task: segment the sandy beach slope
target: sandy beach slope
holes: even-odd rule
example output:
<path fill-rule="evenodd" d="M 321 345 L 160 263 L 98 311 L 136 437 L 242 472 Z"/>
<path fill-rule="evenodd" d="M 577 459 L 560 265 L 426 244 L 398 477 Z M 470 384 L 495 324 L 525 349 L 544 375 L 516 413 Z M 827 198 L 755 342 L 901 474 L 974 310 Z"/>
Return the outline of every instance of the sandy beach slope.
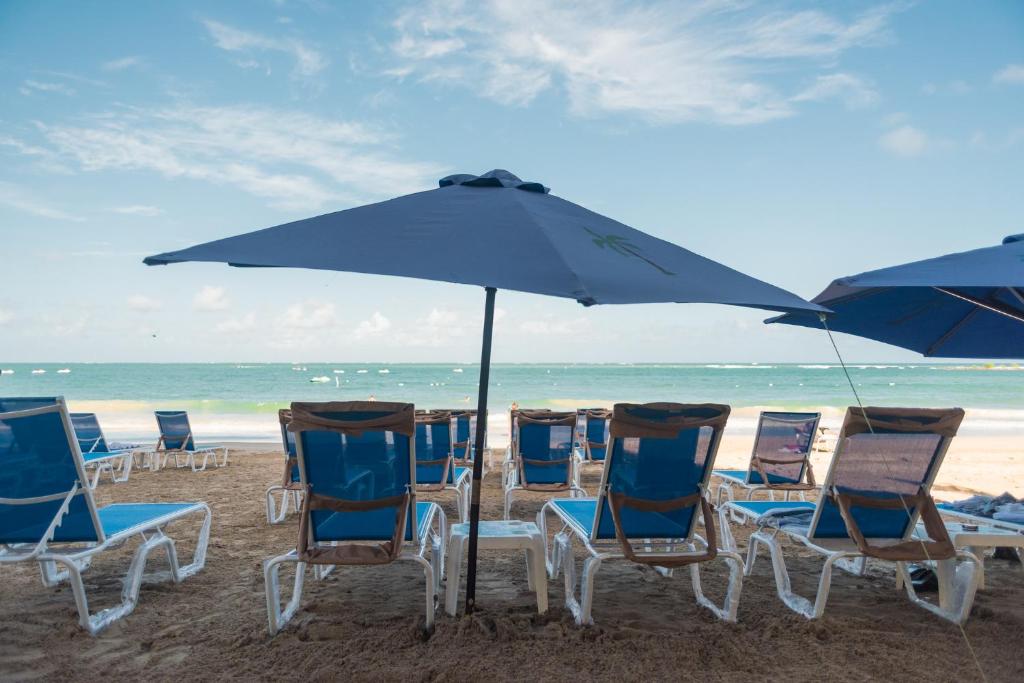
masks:
<path fill-rule="evenodd" d="M 228 677 L 264 679 L 441 680 L 682 680 L 727 681 L 775 680 L 891 680 L 982 681 L 971 648 L 989 681 L 1020 681 L 1024 675 L 1024 575 L 1019 565 L 988 559 L 988 588 L 980 594 L 964 631 L 907 603 L 895 590 L 891 570 L 873 565 L 866 577 L 836 576 L 826 617 L 813 623 L 784 609 L 776 597 L 769 562 L 762 560 L 745 582 L 737 624 L 723 624 L 695 605 L 687 579 L 664 579 L 648 569 L 626 563 L 607 563 L 598 578 L 594 612 L 597 626 L 579 629 L 563 608 L 564 588 L 560 579 L 548 587 L 552 608 L 547 616 L 537 616 L 521 555 L 489 552 L 481 557 L 478 594 L 481 610 L 471 618 L 450 619 L 439 612 L 435 632 L 427 639 L 421 630 L 422 574 L 411 564 L 401 563 L 381 568 L 340 569 L 322 582 L 308 580 L 302 609 L 290 625 L 274 639 L 268 638 L 261 561 L 294 546 L 297 526 L 294 516 L 281 526 L 267 526 L 262 492 L 280 478 L 281 457 L 275 448 L 249 446 L 235 451 L 230 468 L 195 474 L 185 470 L 135 473 L 128 484 L 100 485 L 99 502 L 205 500 L 213 509 L 214 523 L 206 569 L 181 585 L 145 585 L 136 611 L 95 639 L 79 629 L 69 588 L 43 589 L 34 566 L 3 567 L 0 591 L 0 680 L 195 680 Z M 943 471 L 943 485 L 961 490 L 1021 491 L 1021 463 L 1006 469 L 1011 445 L 964 438 Z M 133 546 L 100 557 L 85 575 L 94 610 L 116 603 Z M 811 594 L 820 564 L 796 547 L 789 547 L 795 589 Z M 484 518 L 500 516 L 499 479 L 493 474 L 484 483 Z M 720 464 L 743 464 L 750 441 L 736 436 L 725 442 Z M 704 571 L 708 591 L 717 598 L 724 586 L 725 568 L 717 562 Z M 543 498 L 527 495 L 513 507 L 514 517 L 533 519 Z M 182 522 L 175 535 L 186 540 L 196 529 Z M 598 474 L 588 469 L 583 482 L 593 490 Z M 440 497 L 451 519 L 455 513 L 449 497 Z M 189 553 L 190 541 L 183 540 L 178 551 Z M 1007 476 L 991 472 L 1000 461 Z"/>

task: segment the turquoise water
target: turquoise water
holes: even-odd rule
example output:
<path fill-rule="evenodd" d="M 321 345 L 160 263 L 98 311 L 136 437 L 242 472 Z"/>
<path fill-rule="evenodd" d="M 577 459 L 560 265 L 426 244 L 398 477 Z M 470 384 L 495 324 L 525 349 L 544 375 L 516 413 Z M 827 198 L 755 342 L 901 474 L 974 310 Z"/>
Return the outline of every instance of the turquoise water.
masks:
<path fill-rule="evenodd" d="M 413 402 L 419 407 L 475 407 L 478 366 L 450 364 L 375 364 L 321 363 L 295 366 L 284 364 L 0 364 L 1 369 L 15 372 L 0 375 L 0 395 L 64 395 L 74 409 L 95 410 L 110 433 L 124 435 L 150 433 L 153 407 L 178 407 L 194 412 L 217 436 L 273 438 L 276 428 L 275 411 L 294 400 L 392 400 Z M 491 369 L 491 415 L 505 409 L 514 401 L 523 406 L 562 408 L 630 401 L 722 402 L 738 408 L 760 406 L 792 408 L 841 409 L 855 402 L 840 366 L 829 364 L 638 364 L 632 365 L 498 364 Z M 930 407 L 958 406 L 996 413 L 1024 411 L 1024 370 L 930 363 L 909 365 L 860 365 L 849 368 L 864 404 Z M 309 381 L 315 377 L 326 378 L 321 384 Z"/>

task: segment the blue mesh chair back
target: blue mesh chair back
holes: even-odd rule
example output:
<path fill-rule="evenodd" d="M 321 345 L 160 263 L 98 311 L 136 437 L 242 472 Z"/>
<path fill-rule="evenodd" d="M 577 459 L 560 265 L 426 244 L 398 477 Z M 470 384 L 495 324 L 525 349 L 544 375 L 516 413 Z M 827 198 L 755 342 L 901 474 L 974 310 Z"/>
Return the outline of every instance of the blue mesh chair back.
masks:
<path fill-rule="evenodd" d="M 0 397 L 0 412 L 12 412 L 53 405 L 63 401 L 62 397 Z"/>
<path fill-rule="evenodd" d="M 868 408 L 850 407 L 847 413 L 829 473 L 809 533 L 810 538 L 827 539 L 846 539 L 851 538 L 832 492 L 861 496 L 881 501 L 908 501 L 923 491 L 929 491 L 953 436 L 965 413 L 959 409 L 938 410 L 934 409 Z M 854 506 L 849 511 L 866 539 L 895 540 L 907 538 L 916 524 L 920 510 L 912 501 L 891 509 Z"/>
<path fill-rule="evenodd" d="M 415 433 L 416 483 L 423 489 L 428 487 L 438 489 L 454 483 L 454 466 L 452 461 L 453 445 L 451 434 L 451 414 L 447 411 L 417 411 Z"/>
<path fill-rule="evenodd" d="M 764 478 L 754 462 L 759 462 L 768 479 L 768 483 L 774 485 L 798 484 L 803 481 L 807 472 L 809 456 L 815 439 L 820 413 L 782 412 L 761 412 L 752 455 L 751 467 L 748 472 L 748 484 L 764 484 Z"/>
<path fill-rule="evenodd" d="M 453 455 L 457 461 L 471 461 L 475 456 L 474 443 L 476 430 L 477 410 L 460 410 L 451 412 L 452 420 Z"/>
<path fill-rule="evenodd" d="M 84 453 L 109 453 L 110 451 L 95 413 L 71 413 L 70 418 L 80 449 Z"/>
<path fill-rule="evenodd" d="M 77 486 L 79 493 L 72 498 L 66 514 L 55 531 L 53 540 L 63 542 L 102 542 L 102 531 L 98 529 L 95 506 L 87 485 L 77 444 L 63 401 L 59 399 L 38 399 L 0 399 L 0 502 L 0 543 L 39 543 L 71 491 Z M 27 504 L 17 502 L 27 499 L 39 499 Z"/>
<path fill-rule="evenodd" d="M 593 530 L 593 540 L 616 539 L 615 526 L 608 498 L 612 494 L 649 501 L 670 501 L 704 492 L 729 412 L 729 406 L 710 404 L 618 404 L 611 420 L 611 438 Z M 699 505 L 664 511 L 648 511 L 626 506 L 620 510 L 621 523 L 627 538 L 672 539 L 690 538 L 698 516 Z M 621 420 L 632 418 L 664 425 L 668 428 L 673 423 L 694 425 L 664 435 L 635 437 L 617 436 L 616 415 Z"/>
<path fill-rule="evenodd" d="M 299 470 L 297 464 L 297 451 L 295 434 L 287 429 L 287 425 L 291 418 L 291 411 L 286 409 L 281 409 L 279 412 L 279 422 L 281 431 L 282 443 L 286 460 L 286 465 L 289 470 L 285 480 L 295 483 L 300 482 Z"/>
<path fill-rule="evenodd" d="M 343 427 L 386 420 L 410 405 L 381 402 L 333 402 L 329 403 L 293 403 L 291 428 L 296 437 L 300 476 L 309 493 L 359 503 L 371 503 L 410 494 L 406 511 L 405 540 L 415 539 L 415 471 L 412 436 L 384 428 L 370 427 L 347 431 L 337 431 L 335 427 L 306 426 L 299 423 L 299 410 Z M 313 542 L 348 541 L 384 541 L 392 538 L 400 511 L 396 505 L 361 511 L 343 511 L 314 509 L 309 512 L 309 532 Z"/>
<path fill-rule="evenodd" d="M 515 418 L 518 430 L 516 447 L 521 486 L 526 489 L 537 488 L 544 490 L 562 490 L 571 486 L 573 449 L 575 438 L 576 412 L 532 411 L 520 410 Z"/>
<path fill-rule="evenodd" d="M 595 409 L 585 411 L 582 416 L 585 421 L 584 431 L 585 446 L 589 459 L 595 461 L 601 461 L 605 459 L 609 435 L 610 411 Z"/>
<path fill-rule="evenodd" d="M 192 436 L 187 411 L 154 411 L 163 442 L 163 448 L 170 450 L 180 450 L 191 451 L 196 449 Z"/>

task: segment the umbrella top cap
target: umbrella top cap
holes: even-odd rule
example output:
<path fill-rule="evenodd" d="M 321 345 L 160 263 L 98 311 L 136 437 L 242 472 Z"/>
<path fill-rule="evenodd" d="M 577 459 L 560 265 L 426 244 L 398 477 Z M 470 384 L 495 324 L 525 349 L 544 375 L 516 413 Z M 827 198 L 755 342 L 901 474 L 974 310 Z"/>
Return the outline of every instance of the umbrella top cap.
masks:
<path fill-rule="evenodd" d="M 456 185 L 461 185 L 470 187 L 493 188 L 512 188 L 527 191 L 546 194 L 551 189 L 540 183 L 523 181 L 515 175 L 503 169 L 495 169 L 481 175 L 463 174 L 456 174 L 447 176 L 439 180 L 439 187 L 443 188 Z"/>
<path fill-rule="evenodd" d="M 1004 238 L 1003 245 L 1018 242 L 1024 242 L 1024 233 L 1020 233 L 1022 234 L 1010 235 Z"/>

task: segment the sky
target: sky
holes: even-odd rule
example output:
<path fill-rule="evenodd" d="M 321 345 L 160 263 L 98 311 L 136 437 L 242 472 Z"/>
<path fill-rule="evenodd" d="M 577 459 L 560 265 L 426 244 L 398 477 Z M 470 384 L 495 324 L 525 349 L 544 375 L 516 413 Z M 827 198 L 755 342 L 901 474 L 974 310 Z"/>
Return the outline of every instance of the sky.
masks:
<path fill-rule="evenodd" d="M 442 176 L 504 168 L 577 203 L 810 299 L 839 276 L 995 243 L 1024 229 L 1024 6 L 1017 2 L 666 2 L 494 0 L 356 3 L 284 0 L 107 3 L 6 0 L 0 6 L 0 361 L 472 361 L 478 358 L 484 292 L 473 287 L 356 274 L 231 268 L 213 263 L 146 268 L 143 256 L 433 187 Z M 832 360 L 828 338 L 814 330 L 762 324 L 763 311 L 702 305 L 595 306 L 502 290 L 497 297 L 495 362 L 787 362 Z M 840 334 L 839 346 L 851 361 L 914 361 L 917 354 Z"/>

